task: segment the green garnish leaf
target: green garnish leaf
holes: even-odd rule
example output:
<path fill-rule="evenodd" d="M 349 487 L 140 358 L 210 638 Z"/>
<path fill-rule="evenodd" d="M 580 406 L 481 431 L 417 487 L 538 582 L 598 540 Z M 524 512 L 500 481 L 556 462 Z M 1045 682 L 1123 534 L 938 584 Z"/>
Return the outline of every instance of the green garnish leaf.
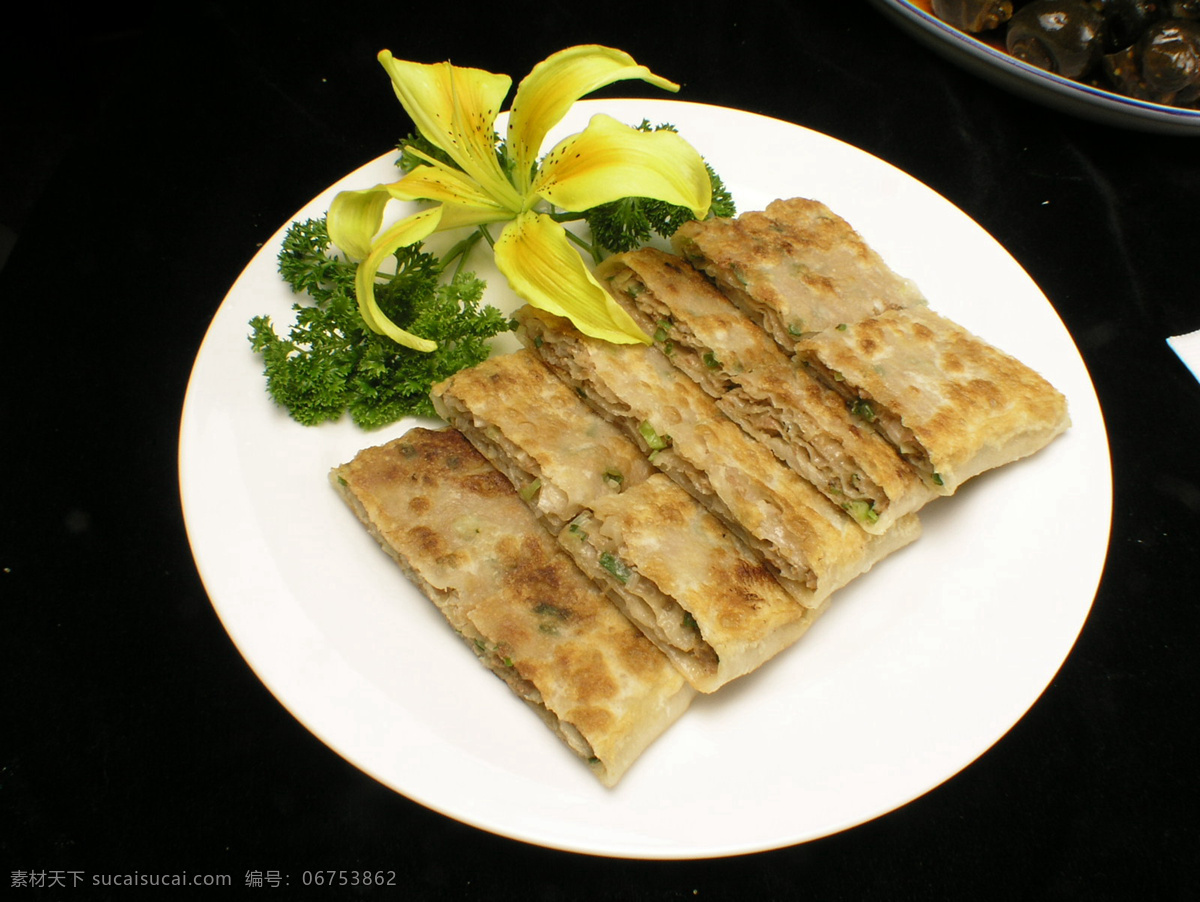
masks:
<path fill-rule="evenodd" d="M 295 324 L 284 334 L 277 333 L 269 315 L 250 320 L 252 350 L 262 357 L 268 393 L 297 421 L 308 426 L 339 419 L 347 412 L 359 427 L 376 429 L 406 416 L 437 416 L 428 394 L 432 385 L 489 357 L 491 338 L 516 327 L 499 309 L 481 303 L 485 284 L 463 268 L 464 260 L 481 237 L 498 253 L 507 231 L 496 240 L 481 226 L 439 257 L 424 251 L 421 242 L 402 246 L 388 257 L 387 251 L 398 243 L 391 228 L 382 239 L 356 233 L 372 224 L 377 188 L 364 192 L 343 192 L 337 196 L 352 198 L 330 209 L 343 251 L 350 237 L 370 250 L 359 264 L 339 255 L 329 236 L 329 217 L 294 222 L 287 231 L 278 258 L 279 272 L 297 294 L 307 295 L 311 302 L 294 304 Z M 600 260 L 602 250 L 623 251 L 637 247 L 656 235 L 668 239 L 681 224 L 694 218 L 693 207 L 677 206 L 649 197 L 628 197 L 582 211 L 574 207 L 550 214 L 553 222 L 585 221 L 591 228 L 590 245 L 574 233 L 566 233 Z M 407 178 L 432 167 L 472 180 L 431 135 L 416 131 L 398 142 L 396 166 Z M 549 164 L 543 161 L 517 179 L 517 167 L 532 165 L 522 154 L 523 144 L 514 150 L 493 131 L 491 143 L 498 166 L 496 183 L 525 192 L 531 175 Z M 710 165 L 704 164 L 712 192 L 708 216 L 731 217 L 737 213 L 731 194 Z M 510 264 L 522 245 L 513 237 L 503 246 Z M 677 131 L 671 124 L 653 127 L 645 120 L 637 127 L 642 132 Z M 379 265 L 395 257 L 394 275 Z M 661 347 L 669 355 L 674 347 L 664 336 Z M 359 195 L 369 195 L 364 209 Z"/>
<path fill-rule="evenodd" d="M 436 341 L 439 347 L 428 353 L 401 346 L 367 327 L 359 313 L 354 286 L 356 264 L 329 253 L 330 243 L 324 218 L 293 222 L 286 233 L 279 256 L 279 271 L 294 291 L 308 295 L 313 304 L 294 304 L 295 322 L 285 337 L 277 334 L 268 315 L 251 319 L 251 348 L 262 357 L 268 392 L 300 424 L 313 425 L 338 419 L 347 412 L 360 428 L 377 428 L 407 416 L 436 416 L 428 394 L 432 385 L 488 357 L 491 338 L 514 327 L 498 309 L 480 303 L 486 283 L 466 271 L 442 281 L 444 262 L 416 245 L 402 248 L 396 253 L 397 272 L 377 285 L 376 296 L 381 308 L 400 327 Z"/>
<path fill-rule="evenodd" d="M 427 156 L 448 167 L 461 171 L 460 167 L 453 161 L 447 153 L 419 133 L 410 133 L 396 145 L 401 154 L 396 163 L 397 167 L 404 173 L 408 173 L 422 165 L 427 165 Z"/>

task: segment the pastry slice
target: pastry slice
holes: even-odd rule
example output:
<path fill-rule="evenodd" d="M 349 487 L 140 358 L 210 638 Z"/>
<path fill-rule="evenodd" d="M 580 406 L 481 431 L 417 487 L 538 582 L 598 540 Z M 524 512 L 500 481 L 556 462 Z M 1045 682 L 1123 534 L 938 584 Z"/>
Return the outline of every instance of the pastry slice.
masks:
<path fill-rule="evenodd" d="M 747 212 L 734 219 L 718 218 L 689 222 L 679 228 L 672 240 L 675 249 L 715 281 L 724 293 L 787 350 L 802 336 L 875 315 L 886 309 L 924 304 L 924 298 L 913 282 L 895 273 L 846 221 L 818 201 L 794 198 L 771 202 L 764 211 Z"/>
<path fill-rule="evenodd" d="M 664 475 L 633 466 L 634 457 L 651 467 L 637 445 L 589 406 L 527 349 L 493 357 L 436 385 L 431 393 L 435 407 L 455 427 L 471 426 L 468 439 L 521 489 L 520 495 L 544 519 L 566 508 L 557 501 L 545 505 L 540 497 L 569 498 L 575 515 L 557 534 L 561 545 L 584 571 L 606 586 L 623 610 L 674 663 L 695 688 L 708 693 L 759 666 L 801 635 L 820 607 L 811 599 L 797 600 L 774 579 L 761 560 L 698 501 Z M 548 421 L 545 429 L 527 429 L 524 422 L 532 415 Z M 625 477 L 615 481 L 605 475 L 619 460 Z M 602 448 L 602 453 L 579 454 L 576 446 Z M 527 465 L 537 465 L 539 476 L 520 472 Z"/>
<path fill-rule="evenodd" d="M 616 299 L 655 340 L 655 344 L 672 364 L 691 377 L 717 400 L 718 408 L 839 507 L 848 512 L 866 533 L 883 534 L 938 495 L 880 434 L 850 413 L 843 398 L 790 358 L 766 334 L 684 259 L 651 248 L 608 258 L 596 273 Z"/>
<path fill-rule="evenodd" d="M 438 608 L 484 664 L 505 681 L 588 766 L 605 786 L 614 786 L 639 755 L 684 712 L 695 693 L 667 659 L 571 561 L 500 474 L 457 431 L 417 428 L 383 446 L 368 448 L 331 472 L 331 482 L 370 532 L 407 575 Z"/>
<path fill-rule="evenodd" d="M 930 309 L 918 307 L 891 311 L 807 338 L 797 344 L 797 359 L 830 389 L 839 393 L 858 421 L 878 431 L 940 494 L 951 494 L 970 477 L 1037 452 L 1070 426 L 1066 398 L 1034 370 Z"/>
<path fill-rule="evenodd" d="M 607 587 L 620 608 L 671 661 L 695 688 L 707 694 L 753 671 L 798 640 L 824 610 L 829 601 L 798 600 L 783 589 L 761 562 L 715 517 L 664 474 L 657 474 L 619 494 L 601 498 L 560 533 L 560 544 L 586 573 Z"/>
<path fill-rule="evenodd" d="M 717 516 L 735 535 L 760 555 L 779 581 L 806 605 L 819 605 L 832 593 L 885 556 L 914 540 L 920 532 L 916 516 L 907 514 L 882 535 L 868 535 L 843 511 L 717 409 L 717 403 L 655 347 L 609 343 L 584 336 L 566 320 L 527 306 L 517 310 L 518 336 L 562 379 L 609 421 L 623 428 L 659 468 Z"/>
<path fill-rule="evenodd" d="M 645 480 L 655 469 L 618 428 L 596 417 L 575 393 L 551 375 L 533 353 L 520 351 L 491 358 L 433 387 L 431 397 L 437 413 L 463 433 L 515 485 L 522 497 L 533 502 L 547 527 L 556 534 L 591 501 Z"/>

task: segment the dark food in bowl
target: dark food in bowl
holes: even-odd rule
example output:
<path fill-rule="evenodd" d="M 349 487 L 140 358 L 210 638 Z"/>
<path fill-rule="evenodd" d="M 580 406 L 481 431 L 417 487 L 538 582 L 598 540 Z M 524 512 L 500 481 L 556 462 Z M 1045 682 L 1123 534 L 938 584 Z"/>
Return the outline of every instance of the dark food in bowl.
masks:
<path fill-rule="evenodd" d="M 974 33 L 990 30 L 999 27 L 1013 15 L 1013 3 L 1009 0 L 932 0 L 932 11 L 941 19 L 959 29 Z"/>
<path fill-rule="evenodd" d="M 1166 20 L 1152 27 L 1136 45 L 1141 54 L 1141 69 L 1143 77 L 1152 88 L 1160 91 L 1177 93 L 1187 91 L 1194 97 L 1200 87 L 1200 25 L 1191 20 Z"/>
<path fill-rule="evenodd" d="M 1168 11 L 1163 0 L 1104 0 L 1098 5 L 1105 22 L 1105 42 L 1106 52 L 1114 52 L 1130 48 L 1152 23 L 1167 16 Z"/>
<path fill-rule="evenodd" d="M 1011 55 L 1028 63 L 1072 79 L 1079 79 L 1091 73 L 1103 56 L 1104 18 L 1084 0 L 1038 0 L 1023 7 L 1012 16 L 1006 31 L 1006 48 Z"/>
<path fill-rule="evenodd" d="M 1180 19 L 1168 19 L 1151 26 L 1134 45 L 1105 57 L 1105 71 L 1109 78 L 1124 93 L 1135 98 L 1176 105 L 1194 105 L 1200 97 L 1200 22 Z"/>
<path fill-rule="evenodd" d="M 1200 0 L 925 0 L 917 3 L 945 22 L 1032 65 L 1059 75 L 1141 100 L 1190 108 L 1200 107 Z"/>

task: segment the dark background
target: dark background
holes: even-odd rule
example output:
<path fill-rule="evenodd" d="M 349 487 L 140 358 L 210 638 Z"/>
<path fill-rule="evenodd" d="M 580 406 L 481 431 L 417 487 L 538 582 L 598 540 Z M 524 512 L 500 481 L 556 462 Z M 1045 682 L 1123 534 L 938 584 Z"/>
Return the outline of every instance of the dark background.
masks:
<path fill-rule="evenodd" d="M 4 682 L 0 755 L 0 880 L 17 871 L 232 873 L 236 888 L 207 891 L 213 897 L 298 891 L 240 888 L 247 870 L 395 869 L 403 887 L 359 893 L 314 889 L 327 898 L 698 898 L 806 896 L 819 899 L 1195 898 L 1200 841 L 1195 743 L 1200 531 L 1200 386 L 1167 348 L 1165 336 L 1200 328 L 1200 138 L 1159 136 L 1101 126 L 1030 104 L 949 65 L 902 34 L 866 3 L 521 4 L 463 6 L 199 2 L 182 11 L 132 5 L 41 13 L 0 37 L 5 93 L 0 120 L 0 357 L 3 481 L 0 490 L 0 660 Z M 705 862 L 617 862 L 533 848 L 449 821 L 380 786 L 316 740 L 267 693 L 223 632 L 192 565 L 179 506 L 175 458 L 180 408 L 194 353 L 226 290 L 260 245 L 308 198 L 386 149 L 409 128 L 374 57 L 385 46 L 402 58 L 452 62 L 520 75 L 552 51 L 577 42 L 611 43 L 684 86 L 681 98 L 760 112 L 831 134 L 903 168 L 957 204 L 1004 244 L 1040 285 L 1073 333 L 1094 379 L 1111 437 L 1116 500 L 1108 565 L 1089 621 L 1061 672 L 1027 716 L 978 762 L 911 805 L 854 829 L 791 849 Z M 102 898 L 84 889 L 14 890 L 20 898 Z M 638 93 L 637 83 L 621 83 L 610 94 Z"/>

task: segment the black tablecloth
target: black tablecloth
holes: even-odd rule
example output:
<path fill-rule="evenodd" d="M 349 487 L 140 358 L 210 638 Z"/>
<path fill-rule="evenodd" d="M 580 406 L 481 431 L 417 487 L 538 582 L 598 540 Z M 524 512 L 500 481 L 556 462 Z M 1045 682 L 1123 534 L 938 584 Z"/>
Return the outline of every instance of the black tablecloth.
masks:
<path fill-rule="evenodd" d="M 1200 836 L 1195 758 L 1200 524 L 1200 387 L 1163 340 L 1200 327 L 1200 139 L 1118 130 L 1035 106 L 956 68 L 912 41 L 864 2 L 547 5 L 320 4 L 299 0 L 253 4 L 207 2 L 180 10 L 28 11 L 34 22 L 4 36 L 5 98 L 0 128 L 0 221 L 16 240 L 0 275 L 3 322 L 3 487 L 0 597 L 4 701 L 0 764 L 0 857 L 19 898 L 127 898 L 130 890 L 92 887 L 92 875 L 188 871 L 232 874 L 233 887 L 207 893 L 298 894 L 298 873 L 319 868 L 396 871 L 399 887 L 310 890 L 330 898 L 671 898 L 801 894 L 815 898 L 968 898 L 996 891 L 1006 898 L 1185 898 L 1195 891 Z M 1065 665 L 1030 712 L 977 762 L 913 803 L 848 831 L 791 848 L 711 861 L 621 861 L 544 850 L 456 823 L 384 788 L 314 738 L 264 688 L 225 634 L 198 579 L 184 531 L 175 466 L 181 403 L 198 343 L 227 289 L 257 249 L 308 198 L 389 147 L 409 129 L 374 56 L 384 46 L 402 58 L 452 61 L 519 76 L 551 51 L 582 41 L 614 44 L 683 86 L 682 99 L 764 113 L 837 137 L 902 168 L 951 200 L 997 238 L 1032 275 L 1068 326 L 1093 376 L 1109 432 L 1116 485 L 1111 547 L 1092 613 Z M 247 887 L 248 872 L 292 874 L 289 887 Z M 67 874 L 66 888 L 24 888 L 32 874 Z M 638 93 L 628 82 L 608 95 Z"/>

